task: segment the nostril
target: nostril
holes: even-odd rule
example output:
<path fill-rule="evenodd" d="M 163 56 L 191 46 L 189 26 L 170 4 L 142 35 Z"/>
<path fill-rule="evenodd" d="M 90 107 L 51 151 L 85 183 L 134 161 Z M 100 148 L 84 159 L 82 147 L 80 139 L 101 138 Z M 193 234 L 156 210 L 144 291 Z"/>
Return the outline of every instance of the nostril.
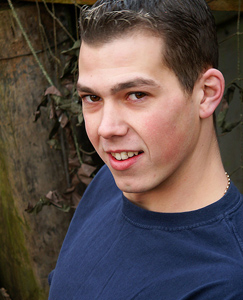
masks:
<path fill-rule="evenodd" d="M 110 138 L 114 136 L 125 136 L 128 131 L 128 127 L 125 122 L 117 121 L 119 120 L 115 121 L 113 118 L 112 120 L 110 119 L 111 120 L 102 121 L 98 129 L 98 135 L 103 137 L 104 138 Z"/>

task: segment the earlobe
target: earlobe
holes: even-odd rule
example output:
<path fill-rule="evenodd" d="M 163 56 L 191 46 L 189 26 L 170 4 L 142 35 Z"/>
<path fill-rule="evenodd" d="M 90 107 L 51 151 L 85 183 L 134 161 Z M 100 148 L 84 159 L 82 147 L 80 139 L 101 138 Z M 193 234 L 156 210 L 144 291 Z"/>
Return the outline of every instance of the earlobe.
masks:
<path fill-rule="evenodd" d="M 224 78 L 222 74 L 219 70 L 211 68 L 206 71 L 200 79 L 202 88 L 203 88 L 203 98 L 201 99 L 200 106 L 200 118 L 205 119 L 203 118 L 207 118 L 212 115 L 215 110 L 219 104 L 223 96 L 225 83 L 224 82 Z"/>

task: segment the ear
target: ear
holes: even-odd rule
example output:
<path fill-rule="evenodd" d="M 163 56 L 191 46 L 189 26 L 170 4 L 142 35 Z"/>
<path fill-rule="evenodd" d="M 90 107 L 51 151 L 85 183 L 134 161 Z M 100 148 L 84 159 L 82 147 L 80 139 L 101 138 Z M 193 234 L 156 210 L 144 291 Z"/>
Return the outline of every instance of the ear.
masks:
<path fill-rule="evenodd" d="M 203 96 L 200 103 L 199 114 L 202 119 L 207 118 L 212 115 L 215 110 L 219 104 L 223 96 L 225 84 L 223 75 L 220 71 L 216 69 L 210 68 L 204 73 L 200 79 L 200 85 L 203 90 Z"/>

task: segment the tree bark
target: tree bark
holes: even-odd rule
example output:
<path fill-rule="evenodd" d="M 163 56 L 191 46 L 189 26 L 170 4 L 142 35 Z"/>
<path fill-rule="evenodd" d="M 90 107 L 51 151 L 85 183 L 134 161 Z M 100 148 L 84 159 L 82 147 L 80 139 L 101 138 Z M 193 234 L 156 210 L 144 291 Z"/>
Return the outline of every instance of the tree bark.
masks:
<path fill-rule="evenodd" d="M 0 10 L 0 146 L 0 279 L 0 288 L 4 287 L 12 300 L 20 300 L 47 299 L 48 289 L 47 275 L 54 268 L 59 251 L 71 217 L 71 213 L 66 214 L 52 207 L 45 207 L 41 213 L 36 216 L 25 212 L 29 202 L 35 203 L 48 191 L 65 185 L 65 177 L 63 169 L 63 164 L 60 153 L 50 149 L 47 143 L 51 123 L 48 119 L 47 112 L 43 112 L 42 117 L 35 124 L 33 113 L 40 102 L 42 94 L 49 85 L 31 54 L 21 31 L 13 17 L 10 8 Z M 27 5 L 17 7 L 16 11 L 36 51 L 40 50 L 38 57 L 55 82 L 55 67 L 43 45 L 38 24 L 38 17 L 36 5 Z M 40 4 L 40 14 L 49 39 L 53 39 L 52 33 L 53 21 Z M 59 28 L 58 43 L 67 40 L 67 36 Z M 64 20 L 68 14 L 68 10 L 58 12 Z"/>

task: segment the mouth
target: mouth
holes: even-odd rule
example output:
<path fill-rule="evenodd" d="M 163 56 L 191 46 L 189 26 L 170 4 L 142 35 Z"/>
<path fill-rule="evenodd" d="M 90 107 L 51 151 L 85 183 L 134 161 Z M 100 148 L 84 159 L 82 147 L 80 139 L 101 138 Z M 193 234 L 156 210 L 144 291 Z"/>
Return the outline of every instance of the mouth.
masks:
<path fill-rule="evenodd" d="M 131 151 L 127 152 L 123 151 L 124 152 L 112 152 L 110 153 L 112 157 L 113 157 L 117 160 L 119 161 L 123 161 L 133 157 L 136 156 L 137 156 L 142 153 L 144 152 L 140 151 L 131 152 L 133 151 Z"/>

